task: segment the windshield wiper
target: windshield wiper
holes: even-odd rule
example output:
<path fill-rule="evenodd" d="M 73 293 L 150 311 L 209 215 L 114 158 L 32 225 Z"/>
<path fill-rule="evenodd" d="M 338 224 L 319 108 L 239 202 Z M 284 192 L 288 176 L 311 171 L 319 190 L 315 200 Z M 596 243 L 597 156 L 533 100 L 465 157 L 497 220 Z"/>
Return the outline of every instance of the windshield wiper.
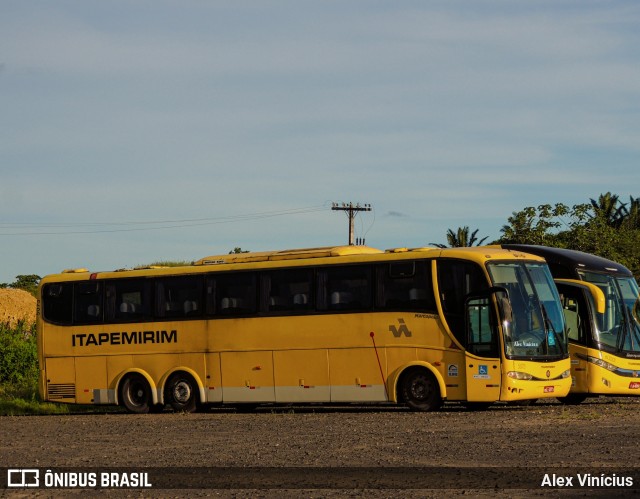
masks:
<path fill-rule="evenodd" d="M 556 344 L 558 344 L 561 352 L 563 354 L 565 353 L 565 349 L 559 335 L 556 331 L 554 327 L 552 322 L 549 317 L 544 304 L 542 301 L 539 301 L 545 326 L 545 342 L 547 346 L 547 354 L 549 349 L 549 337 L 548 332 L 552 333 L 555 339 Z"/>
<path fill-rule="evenodd" d="M 630 329 L 631 325 L 628 315 L 629 311 L 623 300 L 622 307 L 621 322 L 616 341 L 616 347 L 618 352 L 624 351 L 624 345 L 626 338 L 626 336 Z"/>

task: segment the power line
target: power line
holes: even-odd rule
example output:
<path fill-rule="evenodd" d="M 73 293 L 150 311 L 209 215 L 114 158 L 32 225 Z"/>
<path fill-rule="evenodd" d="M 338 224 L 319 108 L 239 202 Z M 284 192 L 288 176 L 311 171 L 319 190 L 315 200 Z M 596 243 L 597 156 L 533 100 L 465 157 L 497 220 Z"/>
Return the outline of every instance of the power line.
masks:
<path fill-rule="evenodd" d="M 155 221 L 92 222 L 65 223 L 17 222 L 8 222 L 0 223 L 0 229 L 7 229 L 13 232 L 0 232 L 0 236 L 64 235 L 71 234 L 86 234 L 143 231 L 160 230 L 250 221 L 268 218 L 312 213 L 326 210 L 325 205 L 319 206 L 296 208 L 285 210 L 259 212 L 218 217 L 183 219 L 174 219 Z M 53 229 L 83 229 L 87 230 L 50 230 Z M 43 231 L 33 231 L 36 229 L 50 229 Z"/>

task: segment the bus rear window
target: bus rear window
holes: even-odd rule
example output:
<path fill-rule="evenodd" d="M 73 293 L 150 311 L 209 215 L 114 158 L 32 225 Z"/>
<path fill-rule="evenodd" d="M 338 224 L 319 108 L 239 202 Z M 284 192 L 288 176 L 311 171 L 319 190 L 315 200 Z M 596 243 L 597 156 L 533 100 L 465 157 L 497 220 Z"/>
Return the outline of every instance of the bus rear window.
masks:
<path fill-rule="evenodd" d="M 43 312 L 45 320 L 55 323 L 62 324 L 71 324 L 73 312 L 73 283 L 52 283 L 44 286 L 42 299 L 43 301 Z"/>

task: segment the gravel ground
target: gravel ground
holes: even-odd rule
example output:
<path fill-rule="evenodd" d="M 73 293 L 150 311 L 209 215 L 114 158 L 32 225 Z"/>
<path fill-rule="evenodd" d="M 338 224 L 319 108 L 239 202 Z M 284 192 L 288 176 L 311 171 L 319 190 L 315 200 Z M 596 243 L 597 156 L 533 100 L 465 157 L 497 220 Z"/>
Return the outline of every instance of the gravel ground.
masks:
<path fill-rule="evenodd" d="M 483 412 L 470 412 L 453 403 L 434 413 L 415 413 L 402 408 L 344 406 L 340 407 L 263 407 L 250 414 L 237 413 L 232 409 L 216 409 L 194 414 L 166 413 L 140 416 L 120 413 L 0 418 L 0 463 L 9 468 L 73 469 L 120 468 L 130 471 L 148 470 L 156 484 L 195 488 L 198 478 L 217 488 L 181 490 L 165 489 L 92 490 L 96 495 L 125 497 L 154 496 L 179 497 L 185 495 L 240 497 L 302 497 L 367 496 L 437 497 L 457 495 L 520 497 L 569 495 L 613 497 L 640 492 L 640 447 L 639 443 L 640 399 L 598 398 L 576 406 L 564 406 L 554 401 L 525 407 L 497 404 Z M 638 490 L 585 488 L 569 488 L 539 488 L 546 474 L 575 475 L 588 472 L 595 476 L 616 473 L 631 475 Z M 20 498 L 35 493 L 14 490 L 13 495 Z M 191 472 L 196 483 L 183 478 Z"/>

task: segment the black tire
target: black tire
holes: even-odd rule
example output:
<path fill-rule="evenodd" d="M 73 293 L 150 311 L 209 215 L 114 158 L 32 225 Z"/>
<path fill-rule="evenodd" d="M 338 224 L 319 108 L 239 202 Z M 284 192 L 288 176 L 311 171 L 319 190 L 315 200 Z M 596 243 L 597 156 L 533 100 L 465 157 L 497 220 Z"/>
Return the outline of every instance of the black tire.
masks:
<path fill-rule="evenodd" d="M 165 391 L 165 399 L 176 412 L 195 412 L 198 405 L 198 386 L 192 377 L 188 374 L 180 372 L 172 375 L 167 383 Z"/>
<path fill-rule="evenodd" d="M 121 390 L 121 398 L 122 404 L 129 412 L 137 414 L 144 414 L 149 413 L 152 404 L 152 396 L 150 386 L 145 377 L 140 374 L 135 373 L 129 375 L 123 380 Z"/>
<path fill-rule="evenodd" d="M 578 405 L 586 400 L 588 394 L 575 394 L 570 393 L 564 397 L 558 397 L 557 399 L 562 403 L 566 405 Z"/>
<path fill-rule="evenodd" d="M 442 404 L 442 399 L 440 393 L 438 384 L 434 376 L 424 368 L 412 368 L 403 375 L 400 382 L 400 393 L 402 400 L 408 405 L 410 409 L 417 411 L 433 411 L 439 409 Z"/>

